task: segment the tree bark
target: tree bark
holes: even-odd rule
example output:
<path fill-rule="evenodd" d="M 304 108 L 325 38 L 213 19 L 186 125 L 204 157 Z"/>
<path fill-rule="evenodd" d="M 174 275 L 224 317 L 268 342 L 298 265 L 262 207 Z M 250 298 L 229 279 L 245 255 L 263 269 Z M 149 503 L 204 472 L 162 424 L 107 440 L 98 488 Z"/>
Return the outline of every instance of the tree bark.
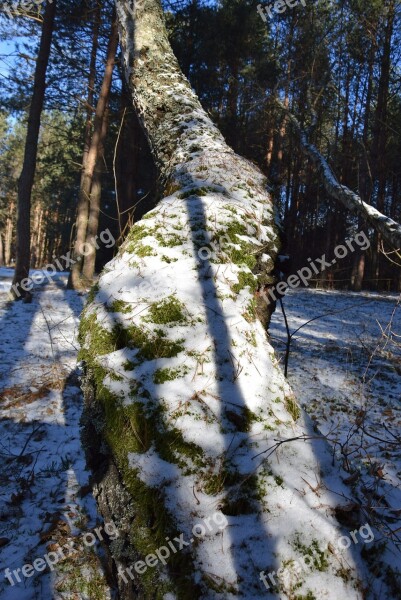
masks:
<path fill-rule="evenodd" d="M 0 232 L 0 265 L 1 267 L 4 266 L 4 249 L 3 238 L 3 234 L 4 233 Z"/>
<path fill-rule="evenodd" d="M 11 251 L 12 247 L 13 227 L 13 220 L 12 215 L 14 214 L 15 206 L 11 200 L 10 207 L 10 216 L 8 216 L 6 221 L 5 238 L 4 246 L 5 246 L 4 252 L 5 258 L 5 265 L 8 266 L 11 264 Z"/>
<path fill-rule="evenodd" d="M 85 244 L 86 240 L 90 207 L 90 199 L 93 176 L 105 134 L 104 129 L 104 118 L 108 104 L 118 42 L 118 32 L 115 14 L 113 14 L 113 21 L 107 51 L 107 57 L 104 75 L 100 93 L 96 108 L 93 128 L 93 132 L 85 162 L 80 188 L 78 201 L 76 225 L 76 237 L 74 247 L 73 257 L 75 261 L 71 268 L 68 287 L 79 290 L 85 287 L 85 282 L 81 277 L 83 262 L 85 255 Z M 95 250 L 91 242 L 91 253 Z"/>
<path fill-rule="evenodd" d="M 21 282 L 29 276 L 30 262 L 30 239 L 31 231 L 30 222 L 31 196 L 36 167 L 40 122 L 44 101 L 46 85 L 46 74 L 50 53 L 56 9 L 56 0 L 51 3 L 47 2 L 44 15 L 39 51 L 35 71 L 33 92 L 29 112 L 27 132 L 24 154 L 23 167 L 18 183 L 17 233 L 16 267 L 11 290 L 11 294 L 14 299 L 19 299 L 26 296 L 29 292 L 20 287 Z"/>
<path fill-rule="evenodd" d="M 82 281 L 85 286 L 91 286 L 93 282 L 93 278 L 95 270 L 96 254 L 96 237 L 98 232 L 102 184 L 102 176 L 104 153 L 104 142 L 108 127 L 108 110 L 106 109 L 102 125 L 102 132 L 100 142 L 99 154 L 92 180 L 89 207 L 89 212 L 86 236 L 86 251 L 83 263 L 82 274 Z"/>
<path fill-rule="evenodd" d="M 265 332 L 267 312 L 262 289 L 269 282 L 279 244 L 272 203 L 263 174 L 253 164 L 233 153 L 209 118 L 179 68 L 168 41 L 159 0 L 142 0 L 133 2 L 116 1 L 121 45 L 131 92 L 158 167 L 164 197 L 157 206 L 132 228 L 117 256 L 105 268 L 83 314 L 80 327 L 81 357 L 85 364 L 84 387 L 86 406 L 84 434 L 89 463 L 96 473 L 95 491 L 106 519 L 113 518 L 121 535 L 112 549 L 122 599 L 166 597 L 192 598 L 263 597 L 266 588 L 260 583 L 260 569 L 270 564 L 261 557 L 261 548 L 269 548 L 272 557 L 279 542 L 281 552 L 291 552 L 291 539 L 300 532 L 314 537 L 321 527 L 334 537 L 338 529 L 327 508 L 328 495 L 320 508 L 313 508 L 292 490 L 306 488 L 302 481 L 316 464 L 310 440 L 301 438 L 308 428 L 275 360 Z M 129 579 L 122 570 L 178 534 L 189 540 L 195 526 L 209 519 L 222 525 L 212 531 L 154 568 L 150 578 L 140 577 L 131 569 Z M 336 561 L 327 552 L 328 567 L 346 598 L 357 599 L 357 589 L 340 578 Z M 278 438 L 293 441 L 280 447 L 280 462 L 260 455 Z M 323 579 L 314 584 L 317 597 L 330 596 Z M 309 575 L 304 573 L 297 594 L 308 594 Z M 273 470 L 283 489 L 278 494 L 271 488 Z M 289 493 L 290 502 L 282 504 L 282 493 Z M 327 550 L 330 539 L 321 542 Z"/>

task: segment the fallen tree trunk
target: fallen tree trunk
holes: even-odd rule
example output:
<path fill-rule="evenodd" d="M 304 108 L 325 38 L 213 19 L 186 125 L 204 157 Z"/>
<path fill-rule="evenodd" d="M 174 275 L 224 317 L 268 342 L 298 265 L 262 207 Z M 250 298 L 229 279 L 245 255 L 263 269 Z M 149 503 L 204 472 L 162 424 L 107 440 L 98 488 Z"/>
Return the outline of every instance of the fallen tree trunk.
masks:
<path fill-rule="evenodd" d="M 401 225 L 385 215 L 372 206 L 363 201 L 361 197 L 346 186 L 339 183 L 328 163 L 315 146 L 309 142 L 307 133 L 302 128 L 297 118 L 280 102 L 276 100 L 281 109 L 287 114 L 299 137 L 304 154 L 308 157 L 315 166 L 328 195 L 337 200 L 347 209 L 351 212 L 360 216 L 378 232 L 382 235 L 384 240 L 395 249 L 401 249 Z"/>
<path fill-rule="evenodd" d="M 164 197 L 130 232 L 114 260 L 106 266 L 83 314 L 80 331 L 81 355 L 85 365 L 84 389 L 86 398 L 85 439 L 89 461 L 97 476 L 95 491 L 104 517 L 116 521 L 121 537 L 111 544 L 121 598 L 260 598 L 273 584 L 266 579 L 268 571 L 312 552 L 319 564 L 298 576 L 296 589 L 292 579 L 276 584 L 282 590 L 328 598 L 358 598 L 354 585 L 338 576 L 338 557 L 328 552 L 329 545 L 339 534 L 333 498 L 322 488 L 319 497 L 305 483 L 317 469 L 329 474 L 331 457 L 324 443 L 318 440 L 305 420 L 279 368 L 265 332 L 267 308 L 257 304 L 256 290 L 267 283 L 278 251 L 278 236 L 265 178 L 256 167 L 233 152 L 203 110 L 170 49 L 159 0 L 143 0 L 130 9 L 128 2 L 116 2 L 121 42 L 130 90 L 159 168 Z M 262 453 L 278 440 L 292 440 L 277 446 L 280 457 Z"/>

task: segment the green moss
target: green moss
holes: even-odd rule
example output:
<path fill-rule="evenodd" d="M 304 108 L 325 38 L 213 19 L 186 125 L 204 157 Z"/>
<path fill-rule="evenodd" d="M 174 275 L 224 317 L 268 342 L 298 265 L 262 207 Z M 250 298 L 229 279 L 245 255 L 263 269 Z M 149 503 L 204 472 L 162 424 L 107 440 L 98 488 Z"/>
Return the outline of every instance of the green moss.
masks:
<path fill-rule="evenodd" d="M 245 331 L 245 336 L 249 344 L 250 344 L 255 347 L 257 347 L 257 342 L 256 335 L 254 331 L 247 331 L 246 333 Z"/>
<path fill-rule="evenodd" d="M 131 251 L 141 258 L 143 258 L 147 256 L 156 256 L 156 253 L 152 247 L 148 245 L 144 245 L 140 244 L 138 245 L 130 245 L 135 247 L 133 248 L 135 249 L 131 250 Z M 127 249 L 128 253 L 130 251 L 128 247 Z"/>
<path fill-rule="evenodd" d="M 176 356 L 185 349 L 182 344 L 184 340 L 170 340 L 165 337 L 149 331 L 145 331 L 137 326 L 131 326 L 127 331 L 128 336 L 126 346 L 139 349 L 138 358 L 141 360 L 152 360 L 160 358 L 171 358 Z"/>
<path fill-rule="evenodd" d="M 173 296 L 169 296 L 169 297 L 159 302 L 152 304 L 149 309 L 149 317 L 145 317 L 145 321 L 152 322 L 158 324 L 178 323 L 182 323 L 186 321 L 183 311 L 184 305 L 177 299 Z"/>
<path fill-rule="evenodd" d="M 176 258 L 171 258 L 165 255 L 164 254 L 161 258 L 162 261 L 167 263 L 169 264 L 173 262 L 177 262 L 179 260 Z"/>
<path fill-rule="evenodd" d="M 299 419 L 301 412 L 299 407 L 294 396 L 292 395 L 286 395 L 285 398 L 285 406 L 287 410 L 294 420 L 295 422 Z"/>
<path fill-rule="evenodd" d="M 244 265 L 248 267 L 252 271 L 255 267 L 257 263 L 256 257 L 248 252 L 252 249 L 250 244 L 242 244 L 241 250 L 234 248 L 226 247 L 225 251 L 229 256 L 232 262 L 240 266 Z"/>
<path fill-rule="evenodd" d="M 131 310 L 131 304 L 121 300 L 115 300 L 111 305 L 107 307 L 108 312 L 113 312 L 125 314 L 130 312 Z"/>
<path fill-rule="evenodd" d="M 138 242 L 144 238 L 150 235 L 152 235 L 153 230 L 149 229 L 149 227 L 144 225 L 139 224 L 135 224 L 131 229 L 128 234 L 127 239 L 131 242 L 137 243 Z"/>
<path fill-rule="evenodd" d="M 309 590 L 306 595 L 296 595 L 294 598 L 294 600 L 317 600 L 316 596 L 314 595 L 312 591 Z"/>
<path fill-rule="evenodd" d="M 88 304 L 94 301 L 95 297 L 99 290 L 99 285 L 97 282 L 96 284 L 92 286 L 88 294 L 87 298 L 87 302 Z"/>
<path fill-rule="evenodd" d="M 191 196 L 201 196 L 199 197 L 205 196 L 216 191 L 216 189 L 212 187 L 208 186 L 203 186 L 205 187 L 195 187 L 185 192 L 181 193 L 178 197 L 181 199 L 185 199 L 190 197 Z"/>
<path fill-rule="evenodd" d="M 260 503 L 264 496 L 259 488 L 258 479 L 256 474 L 243 478 L 236 472 L 227 472 L 224 486 L 227 491 L 221 510 L 226 516 L 236 516 L 242 514 L 251 514 L 260 510 Z"/>
<path fill-rule="evenodd" d="M 162 233 L 155 233 L 154 235 L 158 242 L 161 247 L 172 247 L 180 245 L 182 245 L 183 241 L 183 238 L 176 234 L 172 233 L 160 234 Z"/>
<path fill-rule="evenodd" d="M 137 357 L 141 363 L 144 360 L 152 360 L 160 358 L 171 358 L 176 356 L 185 349 L 182 344 L 184 340 L 171 340 L 166 338 L 164 332 L 154 332 L 143 329 L 135 325 L 125 328 L 120 324 L 116 324 L 111 331 L 104 329 L 98 324 L 95 312 L 87 316 L 83 315 L 81 322 L 79 336 L 80 347 L 84 347 L 86 335 L 90 332 L 90 344 L 98 356 L 104 355 L 126 347 L 138 349 Z M 83 348 L 78 355 L 85 361 L 87 353 Z M 131 362 L 129 366 L 134 366 Z"/>
<path fill-rule="evenodd" d="M 145 404 L 138 398 L 135 385 L 133 390 L 134 402 L 129 405 L 122 405 L 121 400 L 104 385 L 104 381 L 109 374 L 96 360 L 99 355 L 108 354 L 121 345 L 133 345 L 140 348 L 141 354 L 148 359 L 167 354 L 171 355 L 181 348 L 178 342 L 172 342 L 153 334 L 146 334 L 138 328 L 132 327 L 126 330 L 116 325 L 111 332 L 104 330 L 97 322 L 96 314 L 83 315 L 79 335 L 81 343 L 89 342 L 81 348 L 80 357 L 85 363 L 89 377 L 94 386 L 96 399 L 102 405 L 103 419 L 102 429 L 104 438 L 113 456 L 123 481 L 135 505 L 135 526 L 131 531 L 131 543 L 142 557 L 154 552 L 155 548 L 164 545 L 166 536 L 174 537 L 178 531 L 169 513 L 164 507 L 164 498 L 159 490 L 147 487 L 140 479 L 136 470 L 129 465 L 128 453 L 144 453 L 153 445 L 162 459 L 179 464 L 188 469 L 188 465 L 200 467 L 205 467 L 202 449 L 185 441 L 178 430 L 166 428 L 161 405 L 155 406 L 148 397 Z M 194 569 L 191 556 L 188 552 L 178 552 L 169 558 L 168 568 L 174 573 L 175 590 L 180 599 L 191 600 L 200 596 L 200 591 L 194 583 L 192 576 Z M 157 569 L 148 569 L 141 579 L 147 597 L 162 599 L 165 593 L 171 590 L 168 582 L 160 579 Z"/>
<path fill-rule="evenodd" d="M 165 195 L 166 197 L 171 195 L 181 189 L 181 185 L 176 182 L 172 181 L 174 182 L 168 182 L 165 189 Z"/>
<path fill-rule="evenodd" d="M 190 146 L 189 151 L 191 153 L 200 152 L 204 151 L 203 150 L 202 146 L 195 144 L 194 144 Z"/>
<path fill-rule="evenodd" d="M 95 311 L 89 315 L 83 314 L 81 320 L 78 339 L 82 348 L 84 345 L 87 334 L 90 333 L 91 339 L 91 345 L 96 348 L 97 355 L 101 356 L 109 353 L 115 350 L 115 335 L 113 331 L 109 331 L 103 328 L 98 324 Z M 84 352 L 81 348 L 80 355 Z"/>
<path fill-rule="evenodd" d="M 180 430 L 173 428 L 168 428 L 163 425 L 155 431 L 155 445 L 162 459 L 173 464 L 179 465 L 183 471 L 183 475 L 189 475 L 195 472 L 199 472 L 199 469 L 206 468 L 206 463 L 203 450 L 195 444 L 185 440 Z"/>
<path fill-rule="evenodd" d="M 180 368 L 173 369 L 169 368 L 163 368 L 156 370 L 153 376 L 153 380 L 155 384 L 162 384 L 167 381 L 171 381 L 179 377 L 184 375 L 188 372 L 184 366 Z"/>
<path fill-rule="evenodd" d="M 243 481 L 243 477 L 236 470 L 232 470 L 227 460 L 222 460 L 217 473 L 215 462 L 211 462 L 210 467 L 208 472 L 206 472 L 203 478 L 203 489 L 207 494 L 212 495 L 220 494 L 223 490 L 235 487 L 236 491 L 234 495 L 238 496 L 238 489 Z"/>
<path fill-rule="evenodd" d="M 312 559 L 312 563 L 315 569 L 320 572 L 323 572 L 327 570 L 329 566 L 329 563 L 326 557 L 326 553 L 320 549 L 319 544 L 317 540 L 312 540 L 311 546 L 307 546 L 301 542 L 301 535 L 297 534 L 293 543 L 294 549 L 300 554 L 305 557 L 307 556 Z"/>
<path fill-rule="evenodd" d="M 257 316 L 257 305 L 256 301 L 253 297 L 248 304 L 247 307 L 246 311 L 243 313 L 243 317 L 250 323 L 255 321 Z"/>
<path fill-rule="evenodd" d="M 226 206 L 225 204 L 223 208 L 228 211 L 235 215 L 239 214 L 238 213 L 236 209 L 232 206 L 227 204 Z"/>
<path fill-rule="evenodd" d="M 250 430 L 252 423 L 260 420 L 255 413 L 254 413 L 247 407 L 240 407 L 240 409 L 235 412 L 231 411 L 227 411 L 225 414 L 226 418 L 235 426 L 238 431 L 243 432 L 247 432 Z"/>
<path fill-rule="evenodd" d="M 235 220 L 234 222 L 234 220 L 229 222 L 227 226 L 225 232 L 224 230 L 224 235 L 228 235 L 234 242 L 237 235 L 247 235 L 247 228 L 245 224 L 239 221 Z"/>
<path fill-rule="evenodd" d="M 258 282 L 257 284 L 257 279 L 252 273 L 245 271 L 240 271 L 238 274 L 238 283 L 233 285 L 232 286 L 232 290 L 237 294 L 243 289 L 249 285 L 251 292 L 255 292 L 257 288 Z"/>
<path fill-rule="evenodd" d="M 128 452 L 144 452 L 149 446 L 152 439 L 157 446 L 159 441 L 158 436 L 152 438 L 152 432 L 154 427 L 153 419 L 146 419 L 139 405 L 133 405 L 116 411 L 107 410 L 105 436 L 115 459 L 125 485 L 135 503 L 135 524 L 130 533 L 131 542 L 139 554 L 144 557 L 154 552 L 155 548 L 165 545 L 166 536 L 173 537 L 177 531 L 171 516 L 164 506 L 164 499 L 162 493 L 157 489 L 148 487 L 142 482 L 137 473 L 128 463 Z M 192 578 L 193 566 L 190 554 L 182 552 L 173 555 L 169 558 L 168 567 L 173 572 L 179 598 L 188 599 L 197 597 L 197 590 Z M 148 569 L 141 577 L 142 583 L 149 596 L 161 599 L 168 590 L 167 582 L 159 579 L 156 569 Z"/>

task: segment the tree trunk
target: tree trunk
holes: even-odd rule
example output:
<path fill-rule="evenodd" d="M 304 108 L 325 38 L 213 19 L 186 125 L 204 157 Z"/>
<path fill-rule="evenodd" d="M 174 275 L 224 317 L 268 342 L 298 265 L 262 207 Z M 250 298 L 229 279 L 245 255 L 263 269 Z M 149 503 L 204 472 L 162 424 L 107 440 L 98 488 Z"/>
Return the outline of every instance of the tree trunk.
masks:
<path fill-rule="evenodd" d="M 5 256 L 5 265 L 8 266 L 11 264 L 12 239 L 13 235 L 13 221 L 12 216 L 8 216 L 6 221 L 5 240 L 4 244 L 5 248 L 4 252 Z M 15 206 L 13 202 L 11 202 L 10 207 L 10 215 L 14 215 Z"/>
<path fill-rule="evenodd" d="M 326 160 L 313 144 L 309 143 L 306 133 L 302 128 L 298 120 L 293 114 L 289 112 L 283 104 L 277 101 L 279 105 L 289 116 L 291 122 L 294 126 L 299 136 L 302 150 L 315 166 L 329 196 L 335 199 L 351 212 L 358 215 L 375 229 L 392 248 L 397 249 L 401 249 L 401 225 L 385 215 L 372 206 L 363 201 L 360 196 L 351 190 L 346 186 L 340 184 L 331 169 Z"/>
<path fill-rule="evenodd" d="M 92 120 L 93 112 L 94 92 L 96 80 L 96 64 L 99 41 L 99 33 L 101 22 L 101 4 L 99 0 L 96 3 L 96 10 L 94 14 L 93 31 L 91 53 L 88 82 L 87 101 L 87 109 L 84 142 L 84 148 L 82 160 L 82 169 L 80 185 L 80 190 L 84 188 L 85 175 L 92 134 Z M 80 238 L 85 235 L 84 229 L 89 209 L 88 199 L 85 195 L 80 193 L 78 198 L 77 209 L 76 231 Z M 70 271 L 67 287 L 71 288 L 78 287 L 80 283 L 79 279 L 82 266 L 78 261 Z"/>
<path fill-rule="evenodd" d="M 22 281 L 29 276 L 30 262 L 30 239 L 31 231 L 30 222 L 31 196 L 36 166 L 38 143 L 41 115 L 43 107 L 46 87 L 46 72 L 50 53 L 56 7 L 56 0 L 51 3 L 47 2 L 44 15 L 39 51 L 35 71 L 33 92 L 29 112 L 27 132 L 22 171 L 18 183 L 17 235 L 16 267 L 11 290 L 11 296 L 15 299 L 19 299 L 31 293 L 20 286 Z"/>
<path fill-rule="evenodd" d="M 388 106 L 391 66 L 391 62 L 392 40 L 394 29 L 395 14 L 396 4 L 394 0 L 390 0 L 385 5 L 385 19 L 384 36 L 381 61 L 380 66 L 380 74 L 373 132 L 372 155 L 371 161 L 377 186 L 377 209 L 383 213 L 385 209 L 386 189 L 388 173 L 386 151 L 386 144 L 388 137 L 388 129 L 387 125 L 388 115 Z M 375 289 L 378 289 L 380 273 L 380 250 L 382 243 L 382 237 L 380 232 L 375 232 L 372 247 L 372 256 L 371 275 Z"/>
<path fill-rule="evenodd" d="M 102 185 L 102 177 L 104 150 L 103 145 L 107 130 L 108 122 L 107 113 L 103 120 L 101 147 L 93 177 L 91 189 L 89 208 L 89 214 L 86 237 L 86 249 L 82 272 L 82 281 L 85 286 L 91 286 L 93 282 L 93 278 L 95 269 L 96 253 L 96 238 L 98 231 L 100 209 Z"/>
<path fill-rule="evenodd" d="M 93 176 L 101 148 L 102 142 L 104 135 L 104 119 L 109 99 L 113 72 L 118 41 L 118 34 L 117 23 L 114 14 L 108 46 L 106 65 L 101 89 L 96 109 L 93 128 L 93 132 L 85 162 L 80 188 L 77 211 L 76 228 L 76 237 L 74 247 L 73 257 L 75 261 L 71 268 L 68 287 L 79 290 L 85 287 L 85 283 L 81 277 L 82 266 L 86 251 L 85 248 L 90 207 L 90 199 Z"/>
<path fill-rule="evenodd" d="M 39 203 L 37 203 L 34 209 L 33 228 L 31 239 L 31 268 L 38 268 L 39 246 L 40 243 L 41 229 L 42 209 Z"/>
<path fill-rule="evenodd" d="M 135 105 L 154 153 L 165 198 L 132 229 L 115 259 L 106 266 L 83 314 L 80 328 L 81 356 L 85 365 L 84 387 L 86 402 L 84 432 L 89 464 L 96 472 L 95 492 L 105 519 L 113 518 L 121 537 L 111 548 L 118 573 L 119 588 L 122 599 L 163 597 L 192 598 L 262 597 L 266 592 L 259 573 L 272 563 L 275 551 L 296 559 L 290 541 L 302 532 L 302 539 L 316 539 L 323 550 L 339 534 L 328 495 L 317 505 L 293 490 L 310 491 L 303 482 L 317 466 L 313 445 L 302 437 L 309 429 L 276 363 L 265 330 L 268 312 L 262 296 L 278 251 L 278 234 L 264 176 L 253 164 L 233 153 L 204 111 L 171 52 L 159 1 L 116 2 L 123 56 Z M 189 545 L 177 553 L 168 549 L 169 561 L 159 562 L 148 577 L 140 577 L 132 569 L 132 563 L 180 535 Z M 296 593 L 309 595 L 308 586 L 313 584 L 316 597 L 330 597 L 326 580 L 304 572 Z M 336 560 L 327 552 L 328 569 L 343 597 L 357 599 L 357 588 L 340 577 Z M 280 461 L 261 454 L 278 439 L 293 441 L 280 447 Z M 331 463 L 325 445 L 318 449 Z M 282 584 L 290 596 L 290 584 Z"/>

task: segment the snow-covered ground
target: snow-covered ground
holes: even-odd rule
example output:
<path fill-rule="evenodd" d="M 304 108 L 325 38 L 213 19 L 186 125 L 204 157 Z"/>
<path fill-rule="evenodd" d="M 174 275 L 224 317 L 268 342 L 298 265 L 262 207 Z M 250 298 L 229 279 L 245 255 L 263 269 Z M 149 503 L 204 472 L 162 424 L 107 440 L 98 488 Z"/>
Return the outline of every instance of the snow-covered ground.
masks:
<path fill-rule="evenodd" d="M 358 294 L 316 290 L 299 290 L 291 292 L 284 300 L 290 333 L 302 327 L 292 338 L 288 371 L 289 381 L 299 401 L 315 422 L 319 431 L 327 437 L 348 475 L 345 480 L 352 488 L 360 503 L 367 522 L 375 529 L 375 546 L 378 553 L 383 552 L 381 577 L 389 564 L 401 571 L 401 305 L 401 297 L 394 294 L 380 295 L 372 293 Z M 287 336 L 283 315 L 279 303 L 270 327 L 271 340 L 283 363 Z M 394 598 L 401 598 L 400 579 L 394 582 Z M 320 317 L 303 326 L 307 321 Z"/>
<path fill-rule="evenodd" d="M 82 410 L 82 398 L 77 375 L 77 327 L 84 300 L 82 296 L 65 289 L 66 274 L 58 274 L 51 284 L 35 289 L 33 302 L 29 304 L 7 302 L 7 292 L 10 287 L 13 270 L 2 268 L 0 272 L 0 508 L 0 596 L 2 600 L 25 600 L 58 598 L 110 598 L 100 557 L 103 553 L 99 545 L 92 549 L 85 541 L 92 542 L 92 537 L 83 537 L 101 523 L 89 485 L 89 474 L 86 470 L 84 454 L 81 446 L 79 422 Z M 52 573 L 39 560 L 36 570 L 25 567 L 26 578 L 20 570 L 16 576 L 13 571 L 44 557 L 47 553 L 50 564 L 58 560 Z M 5 569 L 10 569 L 13 586 L 6 579 Z M 64 550 L 65 561 L 57 551 L 66 544 L 70 545 Z"/>
<path fill-rule="evenodd" d="M 82 409 L 82 398 L 77 378 L 77 328 L 84 297 L 65 289 L 66 274 L 58 274 L 53 283 L 37 288 L 32 304 L 6 302 L 13 272 L 9 269 L 0 269 L 0 581 L 0 599 L 21 600 L 74 598 L 107 599 L 111 594 L 107 585 L 100 543 L 93 549 L 83 543 L 84 535 L 102 524 L 91 492 L 80 440 L 79 421 Z M 366 563 L 381 568 L 376 578 L 364 581 L 365 587 L 373 590 L 377 599 L 389 600 L 400 598 L 400 588 L 395 573 L 401 564 L 401 555 L 397 549 L 401 510 L 401 381 L 401 350 L 399 345 L 401 330 L 401 310 L 395 295 L 356 294 L 304 290 L 290 293 L 284 300 L 291 332 L 319 315 L 327 315 L 302 328 L 292 340 L 289 364 L 289 380 L 299 400 L 317 426 L 316 435 L 325 434 L 343 466 L 343 483 L 330 480 L 334 488 L 325 490 L 316 470 L 305 483 L 305 499 L 312 491 L 317 511 L 331 497 L 348 487 L 350 496 L 358 498 L 363 518 L 358 524 L 353 520 L 356 511 L 343 511 L 336 515 L 346 531 L 357 530 L 361 522 L 368 524 L 375 536 L 374 543 L 365 544 L 369 528 L 357 535 L 359 546 L 364 546 Z M 69 543 L 73 550 L 49 572 L 49 568 L 25 578 L 19 573 L 22 582 L 10 587 L 4 570 L 14 571 L 56 550 Z M 277 309 L 269 332 L 278 354 L 282 356 L 286 335 L 283 315 Z M 285 594 L 273 595 L 261 587 L 260 598 L 288 598 Z"/>

